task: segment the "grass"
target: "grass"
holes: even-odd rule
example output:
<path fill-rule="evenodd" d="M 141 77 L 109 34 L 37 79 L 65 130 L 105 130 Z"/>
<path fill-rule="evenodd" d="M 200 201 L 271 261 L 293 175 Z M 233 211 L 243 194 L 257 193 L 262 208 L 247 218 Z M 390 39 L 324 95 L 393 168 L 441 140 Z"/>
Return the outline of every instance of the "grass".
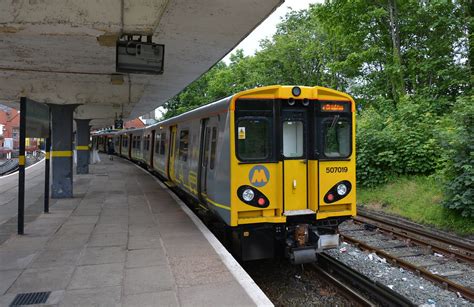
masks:
<path fill-rule="evenodd" d="M 397 178 L 386 184 L 373 188 L 366 188 L 358 187 L 357 201 L 358 205 L 370 209 L 382 211 L 400 216 L 421 224 L 432 226 L 439 229 L 450 231 L 463 236 L 470 236 L 474 235 L 474 219 L 461 216 L 443 207 L 441 204 L 443 197 L 441 183 L 430 177 L 415 176 L 413 177 L 407 177 Z"/>

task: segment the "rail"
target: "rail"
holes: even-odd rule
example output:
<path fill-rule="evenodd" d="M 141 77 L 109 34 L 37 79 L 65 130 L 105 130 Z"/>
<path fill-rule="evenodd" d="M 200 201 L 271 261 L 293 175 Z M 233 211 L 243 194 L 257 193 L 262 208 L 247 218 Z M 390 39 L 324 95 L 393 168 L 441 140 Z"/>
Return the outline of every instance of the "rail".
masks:
<path fill-rule="evenodd" d="M 434 251 L 444 254 L 451 255 L 463 261 L 470 263 L 474 263 L 474 245 L 468 242 L 452 236 L 448 236 L 438 232 L 435 232 L 413 226 L 404 221 L 400 225 L 400 221 L 396 222 L 366 210 L 358 209 L 358 216 L 352 219 L 356 222 L 370 224 L 384 231 L 389 232 L 394 235 L 411 241 L 423 246 L 427 246 Z"/>
<path fill-rule="evenodd" d="M 463 297 L 473 302 L 474 300 L 474 293 L 471 289 L 458 284 L 448 279 L 432 273 L 425 269 L 421 267 L 415 265 L 398 257 L 392 255 L 378 248 L 371 246 L 366 243 L 344 234 L 345 235 L 341 235 L 341 239 L 356 246 L 361 249 L 369 251 L 374 253 L 381 257 L 383 257 L 388 261 L 395 265 L 414 272 L 419 275 L 427 279 L 440 284 L 440 285 L 448 290 L 459 293 Z"/>
<path fill-rule="evenodd" d="M 326 254 L 318 254 L 318 262 L 314 265 L 315 269 L 320 271 L 320 275 L 336 285 L 336 287 L 342 290 L 342 294 L 362 306 L 374 306 L 378 305 L 387 306 L 417 306 L 406 298 L 382 284 L 371 280 L 343 263 L 333 258 Z M 367 299 L 360 294 L 360 291 L 367 293 L 371 300 Z"/>

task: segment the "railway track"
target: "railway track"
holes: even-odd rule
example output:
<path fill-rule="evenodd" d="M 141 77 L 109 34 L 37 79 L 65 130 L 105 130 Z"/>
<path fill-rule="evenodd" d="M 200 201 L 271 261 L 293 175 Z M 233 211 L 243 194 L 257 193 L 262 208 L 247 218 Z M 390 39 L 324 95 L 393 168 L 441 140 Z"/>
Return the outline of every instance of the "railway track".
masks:
<path fill-rule="evenodd" d="M 319 254 L 317 264 L 313 265 L 314 269 L 318 271 L 319 275 L 337 287 L 345 297 L 356 305 L 365 306 L 417 306 L 406 298 L 382 284 L 371 280 L 365 276 L 354 270 L 343 263 L 325 254 Z M 361 291 L 371 298 L 368 299 L 361 294 Z"/>
<path fill-rule="evenodd" d="M 382 231 L 394 236 L 419 245 L 425 246 L 434 251 L 444 255 L 452 257 L 470 264 L 474 264 L 474 244 L 473 244 L 466 240 L 460 240 L 459 238 L 421 228 L 401 220 L 390 220 L 382 215 L 367 211 L 368 210 L 358 209 L 358 216 L 354 217 L 353 220 L 359 223 L 369 224 L 376 227 Z"/>
<path fill-rule="evenodd" d="M 474 294 L 472 277 L 474 273 L 473 247 L 471 243 L 423 229 L 400 221 L 389 220 L 384 217 L 361 210 L 358 217 L 353 218 L 354 227 L 341 230 L 341 238 L 345 241 L 354 245 L 363 250 L 371 252 L 402 268 L 412 271 L 421 276 L 440 285 L 444 288 L 450 290 L 474 303 Z M 452 270 L 453 266 L 457 269 Z"/>

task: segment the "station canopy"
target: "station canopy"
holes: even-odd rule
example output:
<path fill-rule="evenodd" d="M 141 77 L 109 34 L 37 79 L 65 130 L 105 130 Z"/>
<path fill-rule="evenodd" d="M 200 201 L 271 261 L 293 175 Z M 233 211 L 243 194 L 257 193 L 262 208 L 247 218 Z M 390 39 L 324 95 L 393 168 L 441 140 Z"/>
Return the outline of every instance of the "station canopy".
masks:
<path fill-rule="evenodd" d="M 123 114 L 124 119 L 131 119 L 149 112 L 158 107 L 204 73 L 229 52 L 277 7 L 281 4 L 282 0 L 108 0 L 101 1 L 92 0 L 20 0 L 16 1 L 3 1 L 0 6 L 0 103 L 19 108 L 20 97 L 26 97 L 40 102 L 58 104 L 78 104 L 74 118 L 93 119 L 92 125 L 98 128 L 113 124 L 115 117 Z M 116 43 L 121 34 L 137 34 L 151 37 L 154 43 L 165 45 L 164 66 L 163 75 L 116 73 Z"/>

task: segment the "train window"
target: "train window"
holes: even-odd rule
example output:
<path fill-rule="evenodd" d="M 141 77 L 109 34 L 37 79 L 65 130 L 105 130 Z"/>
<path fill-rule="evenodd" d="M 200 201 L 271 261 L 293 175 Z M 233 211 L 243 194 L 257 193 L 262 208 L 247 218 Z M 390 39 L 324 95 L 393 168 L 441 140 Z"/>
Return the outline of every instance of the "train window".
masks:
<path fill-rule="evenodd" d="M 203 161 L 202 162 L 202 166 L 206 167 L 208 164 L 209 158 L 209 154 L 210 150 L 209 147 L 211 131 L 209 127 L 206 127 L 205 134 L 204 153 Z"/>
<path fill-rule="evenodd" d="M 156 154 L 159 154 L 159 151 L 161 139 L 161 134 L 156 134 L 155 137 L 155 148 L 154 150 Z"/>
<path fill-rule="evenodd" d="M 181 131 L 180 132 L 179 154 L 179 159 L 183 161 L 187 161 L 188 154 L 189 140 L 189 130 L 183 130 Z"/>
<path fill-rule="evenodd" d="M 136 144 L 136 148 L 141 148 L 141 136 L 137 136 Z"/>
<path fill-rule="evenodd" d="M 128 137 L 123 137 L 122 142 L 122 146 L 126 148 L 127 146 L 128 148 Z"/>
<path fill-rule="evenodd" d="M 304 142 L 303 127 L 303 121 L 283 121 L 283 155 L 289 158 L 302 157 L 304 152 L 303 146 Z"/>
<path fill-rule="evenodd" d="M 237 144 L 237 155 L 240 160 L 265 160 L 270 158 L 271 154 L 271 150 L 270 141 L 272 136 L 272 132 L 270 122 L 267 117 L 243 117 L 238 120 L 236 132 Z"/>
<path fill-rule="evenodd" d="M 164 155 L 165 153 L 166 138 L 166 134 L 164 131 L 162 134 L 161 132 L 161 136 L 160 151 L 160 155 Z"/>
<path fill-rule="evenodd" d="M 323 134 L 323 141 L 324 155 L 329 158 L 346 158 L 350 156 L 351 150 L 351 126 L 350 121 L 346 118 L 341 118 L 340 115 L 335 115 L 330 117 L 325 118 L 322 122 Z"/>
<path fill-rule="evenodd" d="M 217 128 L 213 126 L 212 131 L 211 148 L 210 165 L 210 169 L 214 169 L 215 161 L 216 150 L 217 144 Z"/>

